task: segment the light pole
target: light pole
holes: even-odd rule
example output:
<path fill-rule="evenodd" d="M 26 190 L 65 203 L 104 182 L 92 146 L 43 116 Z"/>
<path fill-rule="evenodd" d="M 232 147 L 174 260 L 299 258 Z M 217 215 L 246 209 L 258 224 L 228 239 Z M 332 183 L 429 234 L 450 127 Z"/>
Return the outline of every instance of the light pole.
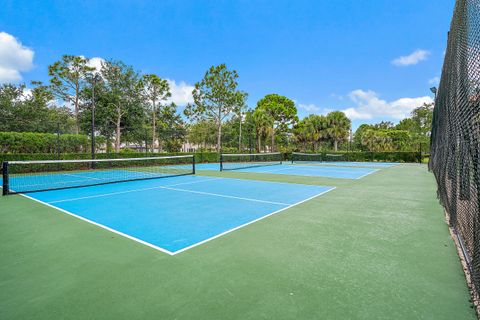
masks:
<path fill-rule="evenodd" d="M 241 146 L 242 130 L 243 114 L 240 110 L 240 117 L 239 134 L 239 151 L 241 154 Z"/>
<path fill-rule="evenodd" d="M 100 80 L 100 76 L 96 73 L 93 78 L 92 93 L 92 108 L 91 129 L 91 147 L 92 159 L 95 159 L 95 89 L 96 83 Z"/>
<path fill-rule="evenodd" d="M 437 94 L 437 88 L 435 87 L 431 87 L 430 90 L 434 95 L 434 99 L 436 100 Z"/>
<path fill-rule="evenodd" d="M 351 152 L 352 152 L 352 144 L 351 146 L 353 137 L 352 134 L 352 129 L 350 126 L 349 133 L 349 142 L 348 151 Z"/>

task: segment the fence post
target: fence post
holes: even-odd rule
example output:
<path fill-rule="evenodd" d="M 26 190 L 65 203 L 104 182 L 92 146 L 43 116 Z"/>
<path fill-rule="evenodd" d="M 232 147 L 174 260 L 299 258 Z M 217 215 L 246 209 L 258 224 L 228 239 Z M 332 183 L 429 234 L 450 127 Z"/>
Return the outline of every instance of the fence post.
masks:
<path fill-rule="evenodd" d="M 193 166 L 193 174 L 195 174 L 196 168 L 195 169 L 196 165 L 195 154 L 192 156 Z"/>
<path fill-rule="evenodd" d="M 8 195 L 9 191 L 9 180 L 8 167 L 8 163 L 6 160 L 2 165 L 2 173 L 3 183 L 2 187 L 3 187 L 2 192 L 3 196 Z"/>
<path fill-rule="evenodd" d="M 60 124 L 57 120 L 56 135 L 56 146 L 57 160 L 60 160 Z"/>

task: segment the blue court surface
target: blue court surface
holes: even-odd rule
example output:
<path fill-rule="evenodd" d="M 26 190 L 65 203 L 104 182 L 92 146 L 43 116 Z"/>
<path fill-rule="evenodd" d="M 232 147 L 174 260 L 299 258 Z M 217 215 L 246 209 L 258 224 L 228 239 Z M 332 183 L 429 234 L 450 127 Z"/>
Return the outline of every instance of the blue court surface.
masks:
<path fill-rule="evenodd" d="M 295 164 L 304 165 L 329 165 L 334 166 L 355 167 L 362 167 L 383 168 L 387 168 L 398 165 L 400 163 L 384 162 L 355 162 L 341 161 L 327 162 L 329 161 L 321 162 L 313 162 L 306 161 L 304 162 L 295 162 Z"/>
<path fill-rule="evenodd" d="M 222 178 L 189 175 L 161 179 L 145 180 L 78 188 L 32 193 L 27 196 L 64 212 L 172 255 L 178 253 L 268 216 L 279 212 L 330 191 L 333 187 Z"/>
<path fill-rule="evenodd" d="M 250 167 L 234 170 L 240 172 L 268 173 L 271 174 L 297 175 L 315 177 L 324 177 L 346 179 L 360 179 L 379 170 L 378 169 L 368 168 L 331 166 L 327 165 L 323 166 L 319 165 L 302 165 L 286 163 L 282 164 L 266 166 Z M 214 163 L 208 164 L 200 164 L 196 166 L 197 170 L 219 170 L 219 165 Z"/>

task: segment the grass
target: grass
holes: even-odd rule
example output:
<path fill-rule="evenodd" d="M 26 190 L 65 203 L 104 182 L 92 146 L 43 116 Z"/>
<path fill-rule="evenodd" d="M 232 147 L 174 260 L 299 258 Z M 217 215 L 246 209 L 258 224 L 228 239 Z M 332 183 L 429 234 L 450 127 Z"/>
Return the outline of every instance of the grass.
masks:
<path fill-rule="evenodd" d="M 336 186 L 336 190 L 178 255 L 170 256 L 109 232 L 17 195 L 0 198 L 0 319 L 303 319 L 475 319 L 462 269 L 443 217 L 443 211 L 436 198 L 434 180 L 424 165 L 410 164 L 381 170 L 360 180 L 331 179 L 268 174 L 229 172 L 204 172 L 200 174 L 250 179 Z"/>

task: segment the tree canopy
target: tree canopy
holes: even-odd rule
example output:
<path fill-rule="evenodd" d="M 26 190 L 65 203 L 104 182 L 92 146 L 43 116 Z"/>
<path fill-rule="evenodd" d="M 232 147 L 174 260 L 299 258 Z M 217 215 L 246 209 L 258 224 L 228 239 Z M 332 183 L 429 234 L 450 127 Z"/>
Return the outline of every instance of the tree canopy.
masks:
<path fill-rule="evenodd" d="M 410 151 L 428 147 L 434 104 L 424 104 L 412 110 L 410 116 L 395 124 L 389 121 L 359 125 L 351 140 L 351 122 L 342 111 L 333 111 L 325 115 L 311 114 L 299 120 L 298 111 L 293 99 L 276 93 L 268 94 L 258 100 L 254 109 L 246 105 L 247 93 L 239 89 L 239 73 L 223 64 L 210 67 L 195 85 L 192 92 L 193 102 L 184 107 L 183 118 L 174 103 L 168 102 L 172 94 L 167 80 L 155 74 L 142 74 L 120 60 L 103 61 L 100 68 L 94 69 L 87 58 L 80 56 L 65 55 L 49 66 L 49 83 L 33 82 L 28 86 L 24 84 L 5 84 L 0 86 L 0 131 L 73 134 L 78 133 L 90 136 L 92 127 L 92 113 L 95 105 L 95 134 L 103 143 L 108 151 L 118 151 L 132 145 L 152 152 L 180 151 L 185 142 L 189 142 L 188 148 L 196 148 L 247 152 L 296 151 L 315 152 L 357 150 L 368 151 Z"/>
<path fill-rule="evenodd" d="M 223 121 L 227 118 L 238 112 L 240 108 L 244 106 L 247 95 L 245 92 L 238 90 L 238 85 L 237 81 L 238 75 L 237 71 L 233 70 L 229 70 L 225 64 L 219 64 L 221 65 L 209 67 L 202 80 L 196 83 L 193 93 L 194 104 L 189 104 L 184 111 L 185 115 L 190 119 L 195 121 L 202 120 L 213 121 L 217 127 L 217 151 L 221 151 L 222 125 Z"/>
<path fill-rule="evenodd" d="M 288 131 L 293 124 L 298 120 L 297 114 L 297 110 L 293 101 L 287 97 L 276 94 L 269 94 L 257 102 L 257 111 L 265 113 L 269 117 L 271 124 L 271 147 L 273 152 L 275 148 L 275 137 L 276 133 L 280 131 L 283 132 Z"/>

